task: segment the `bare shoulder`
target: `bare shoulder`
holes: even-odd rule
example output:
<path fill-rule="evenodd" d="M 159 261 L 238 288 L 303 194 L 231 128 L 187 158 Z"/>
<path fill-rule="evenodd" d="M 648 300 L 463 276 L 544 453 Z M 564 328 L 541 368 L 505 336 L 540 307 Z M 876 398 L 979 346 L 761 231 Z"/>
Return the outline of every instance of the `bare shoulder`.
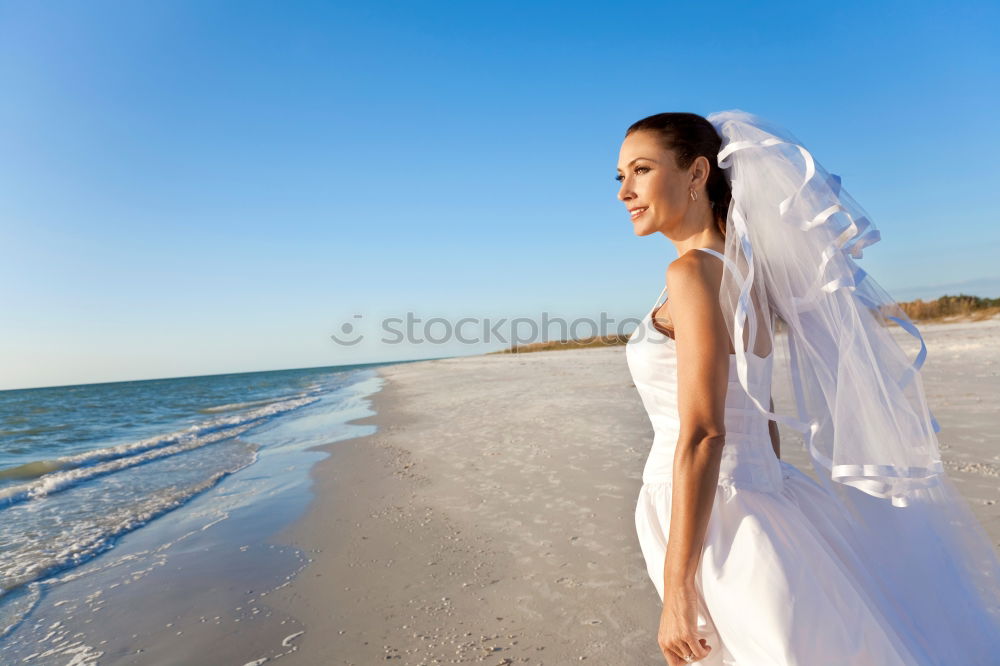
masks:
<path fill-rule="evenodd" d="M 723 269 L 722 262 L 716 257 L 708 253 L 696 250 L 690 250 L 669 264 L 666 273 L 666 280 L 671 299 L 674 303 L 687 302 L 716 302 L 722 278 Z"/>

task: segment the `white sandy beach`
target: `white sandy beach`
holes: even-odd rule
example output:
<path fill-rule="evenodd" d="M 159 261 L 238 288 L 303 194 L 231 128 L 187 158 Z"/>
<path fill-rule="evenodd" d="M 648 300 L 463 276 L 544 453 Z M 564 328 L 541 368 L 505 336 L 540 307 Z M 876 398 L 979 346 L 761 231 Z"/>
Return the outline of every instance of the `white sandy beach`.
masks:
<path fill-rule="evenodd" d="M 269 596 L 269 606 L 296 619 L 305 631 L 281 662 L 295 664 L 537 664 L 663 664 L 655 638 L 661 602 L 647 576 L 635 533 L 633 513 L 652 430 L 629 375 L 622 346 L 428 361 L 382 368 L 385 386 L 374 398 L 376 435 L 329 445 L 331 456 L 314 467 L 316 498 L 306 516 L 275 540 L 304 549 L 314 561 L 290 584 Z M 940 438 L 945 466 L 996 544 L 1000 540 L 1000 421 L 993 403 L 1000 392 L 1000 319 L 987 322 L 921 325 L 929 353 L 923 372 L 928 401 L 941 426 Z M 783 431 L 782 457 L 812 476 L 805 451 Z M 914 357 L 917 345 L 899 330 L 904 346 Z M 789 409 L 789 397 L 775 394 L 777 407 Z"/>

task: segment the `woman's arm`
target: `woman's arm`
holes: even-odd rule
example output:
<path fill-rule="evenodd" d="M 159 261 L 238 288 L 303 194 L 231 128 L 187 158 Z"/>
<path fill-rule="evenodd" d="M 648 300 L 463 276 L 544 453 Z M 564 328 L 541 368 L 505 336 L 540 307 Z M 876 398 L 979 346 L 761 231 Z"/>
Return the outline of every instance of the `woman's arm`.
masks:
<path fill-rule="evenodd" d="M 671 295 L 670 315 L 674 326 L 677 354 L 677 388 L 680 429 L 673 462 L 672 506 L 664 573 L 665 589 L 692 591 L 717 487 L 723 447 L 725 442 L 724 412 L 729 373 L 729 338 L 718 297 L 722 276 L 722 263 L 703 252 L 689 251 L 670 264 L 667 271 L 668 290 Z"/>
<path fill-rule="evenodd" d="M 776 457 L 780 459 L 780 437 L 777 422 L 773 420 L 769 420 L 768 427 L 773 449 Z M 773 396 L 770 401 L 770 406 L 769 408 L 772 413 L 775 411 L 774 407 Z"/>

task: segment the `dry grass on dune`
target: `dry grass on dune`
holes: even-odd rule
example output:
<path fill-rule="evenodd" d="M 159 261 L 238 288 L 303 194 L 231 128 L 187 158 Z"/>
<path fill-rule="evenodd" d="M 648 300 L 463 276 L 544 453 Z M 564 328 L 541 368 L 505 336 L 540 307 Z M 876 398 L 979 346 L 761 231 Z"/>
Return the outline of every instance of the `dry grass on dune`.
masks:
<path fill-rule="evenodd" d="M 901 308 L 914 322 L 978 321 L 989 319 L 1000 314 L 1000 298 L 983 298 L 964 294 L 954 295 L 946 295 L 934 300 L 925 302 L 920 299 L 910 302 L 900 303 Z"/>
<path fill-rule="evenodd" d="M 515 346 L 508 349 L 488 353 L 490 354 L 528 353 L 532 352 L 581 348 L 614 346 L 626 344 L 629 336 L 625 335 L 612 335 L 610 336 L 593 336 L 576 340 L 547 341 Z"/>

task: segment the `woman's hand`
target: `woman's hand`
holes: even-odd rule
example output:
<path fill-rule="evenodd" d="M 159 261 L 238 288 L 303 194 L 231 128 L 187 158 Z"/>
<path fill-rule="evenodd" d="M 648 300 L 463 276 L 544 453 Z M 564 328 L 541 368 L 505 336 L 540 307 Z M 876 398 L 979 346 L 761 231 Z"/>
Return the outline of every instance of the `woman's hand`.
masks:
<path fill-rule="evenodd" d="M 684 666 L 689 663 L 696 662 L 707 657 L 711 649 L 706 640 L 697 636 L 697 621 L 698 593 L 693 584 L 665 588 L 670 592 L 665 600 L 658 632 L 658 644 L 666 659 L 668 666 Z M 687 655 L 694 655 L 690 662 L 683 659 Z"/>

